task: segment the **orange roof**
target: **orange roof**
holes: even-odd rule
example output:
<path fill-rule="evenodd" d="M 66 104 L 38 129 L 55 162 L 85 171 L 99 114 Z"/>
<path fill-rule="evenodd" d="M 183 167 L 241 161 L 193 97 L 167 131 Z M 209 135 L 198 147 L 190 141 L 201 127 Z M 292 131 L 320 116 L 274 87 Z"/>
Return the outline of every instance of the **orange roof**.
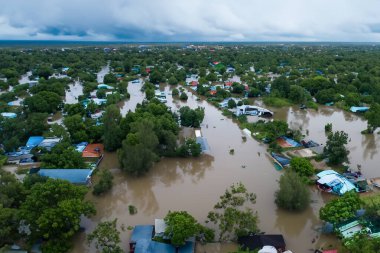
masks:
<path fill-rule="evenodd" d="M 85 149 L 84 149 L 82 153 L 82 157 L 87 158 L 96 158 L 101 157 L 104 151 L 104 145 L 102 144 L 90 144 L 88 145 L 87 145 Z"/>
<path fill-rule="evenodd" d="M 208 92 L 212 95 L 214 95 L 218 92 L 216 90 L 212 90 Z"/>

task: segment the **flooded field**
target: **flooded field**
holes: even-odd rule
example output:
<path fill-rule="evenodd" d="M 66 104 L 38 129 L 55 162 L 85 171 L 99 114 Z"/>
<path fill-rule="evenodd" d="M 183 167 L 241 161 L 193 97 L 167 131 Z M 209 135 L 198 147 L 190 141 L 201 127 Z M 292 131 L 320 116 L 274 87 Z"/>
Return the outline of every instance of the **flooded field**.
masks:
<path fill-rule="evenodd" d="M 137 178 L 127 176 L 118 169 L 117 154 L 106 154 L 100 166 L 104 169 L 110 169 L 115 177 L 113 190 L 100 198 L 88 194 L 87 198 L 96 204 L 97 214 L 89 219 L 83 219 L 82 224 L 87 230 L 75 237 L 73 253 L 94 252 L 85 242 L 85 233 L 91 232 L 98 222 L 116 218 L 127 227 L 139 224 L 152 224 L 155 218 L 163 218 L 169 210 L 186 210 L 202 223 L 210 211 L 228 186 L 237 182 L 243 182 L 249 190 L 257 194 L 257 203 L 252 207 L 258 212 L 260 229 L 267 233 L 280 233 L 284 235 L 288 248 L 295 253 L 304 253 L 321 246 L 325 247 L 340 245 L 334 237 L 320 236 L 319 230 L 321 226 L 318 216 L 319 209 L 331 196 L 320 192 L 312 188 L 312 202 L 309 209 L 301 213 L 290 213 L 276 208 L 273 195 L 278 188 L 278 180 L 282 172 L 275 169 L 270 159 L 266 154 L 266 145 L 259 143 L 253 139 L 242 140 L 243 133 L 233 121 L 223 116 L 219 110 L 204 101 L 196 101 L 196 96 L 188 92 L 189 98 L 187 102 L 181 102 L 168 95 L 168 106 L 175 110 L 184 105 L 194 108 L 200 106 L 205 108 L 205 118 L 201 127 L 203 136 L 207 138 L 210 149 L 209 154 L 194 159 L 164 158 L 153 167 L 147 175 Z M 366 127 L 366 122 L 359 117 L 333 108 L 323 107 L 317 112 L 311 110 L 301 111 L 295 108 L 274 109 L 276 119 L 286 120 L 292 128 L 302 127 L 303 131 L 309 130 L 309 137 L 318 142 L 325 142 L 324 124 L 333 122 L 333 130 L 345 130 L 351 139 L 349 146 L 351 152 L 350 157 L 352 164 L 361 164 L 365 176 L 379 176 L 374 162 L 380 160 L 377 151 L 379 136 L 364 136 L 359 133 Z M 220 252 L 226 253 L 238 248 L 234 243 L 226 244 L 210 244 L 205 246 L 197 245 L 197 252 L 204 253 Z M 123 116 L 129 109 L 133 110 L 133 101 L 140 101 L 144 98 L 137 85 L 131 83 L 128 88 L 132 98 L 122 106 Z M 121 233 L 122 239 L 122 247 L 126 250 L 128 246 L 129 230 Z M 129 214 L 128 205 L 137 206 L 138 213 L 134 215 Z M 230 148 L 236 150 L 232 156 L 229 152 Z M 169 86 L 164 89 L 169 93 Z"/>

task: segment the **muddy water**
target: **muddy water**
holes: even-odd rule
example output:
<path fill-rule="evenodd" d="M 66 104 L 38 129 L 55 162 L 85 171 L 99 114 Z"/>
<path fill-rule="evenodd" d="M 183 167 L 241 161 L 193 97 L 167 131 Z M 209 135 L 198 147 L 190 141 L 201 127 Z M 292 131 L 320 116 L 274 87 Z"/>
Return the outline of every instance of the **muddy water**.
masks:
<path fill-rule="evenodd" d="M 144 93 L 141 90 L 144 80 L 142 79 L 141 78 L 139 83 L 135 83 L 129 82 L 128 85 L 128 93 L 130 94 L 130 98 L 123 101 L 118 104 L 120 108 L 120 111 L 123 117 L 127 114 L 129 110 L 134 111 L 137 104 L 142 102 L 145 97 Z"/>
<path fill-rule="evenodd" d="M 69 90 L 66 90 L 65 99 L 65 103 L 68 104 L 74 104 L 78 103 L 78 97 L 81 95 L 83 95 L 83 87 L 81 82 L 79 81 L 75 81 L 74 83 L 69 85 Z"/>
<path fill-rule="evenodd" d="M 307 138 L 311 139 L 319 143 L 325 144 L 327 137 L 324 131 L 324 126 L 328 123 L 333 123 L 333 131 L 343 131 L 347 133 L 350 141 L 347 146 L 350 151 L 349 159 L 352 169 L 356 169 L 358 164 L 361 166 L 364 176 L 369 177 L 380 177 L 380 172 L 377 165 L 380 160 L 380 154 L 378 153 L 380 146 L 380 134 L 368 135 L 362 135 L 361 131 L 366 129 L 367 123 L 362 116 L 351 113 L 332 107 L 320 106 L 319 111 L 311 110 L 300 110 L 296 107 L 276 109 L 272 108 L 275 113 L 274 119 L 286 120 L 292 129 L 302 129 L 303 134 L 308 135 Z"/>
<path fill-rule="evenodd" d="M 321 225 L 318 216 L 318 210 L 331 196 L 320 193 L 312 187 L 312 202 L 309 209 L 301 213 L 291 213 L 278 210 L 274 202 L 274 194 L 278 187 L 277 181 L 282 172 L 276 171 L 269 157 L 265 153 L 267 147 L 248 137 L 246 143 L 242 139 L 243 133 L 233 121 L 221 115 L 221 112 L 204 101 L 196 101 L 196 97 L 189 93 L 189 99 L 186 103 L 174 100 L 168 94 L 168 104 L 174 111 L 185 104 L 193 108 L 200 106 L 205 107 L 205 118 L 201 128 L 203 136 L 207 138 L 210 149 L 209 154 L 195 159 L 171 159 L 165 158 L 155 165 L 146 176 L 138 178 L 129 177 L 119 171 L 116 154 L 106 154 L 101 166 L 104 169 L 111 169 L 115 176 L 115 183 L 111 192 L 102 197 L 96 198 L 89 194 L 88 199 L 95 202 L 98 214 L 90 219 L 82 220 L 87 233 L 92 231 L 98 222 L 118 218 L 119 223 L 127 225 L 152 224 L 155 218 L 163 218 L 169 210 L 186 210 L 201 222 L 205 220 L 207 214 L 227 187 L 239 181 L 245 184 L 248 190 L 257 194 L 257 202 L 253 207 L 258 213 L 260 221 L 259 226 L 261 230 L 267 233 L 280 233 L 284 235 L 288 248 L 296 253 L 303 253 L 320 246 L 338 245 L 340 243 L 333 237 L 321 236 L 318 231 Z M 358 117 L 330 108 L 322 108 L 319 112 L 307 111 L 297 111 L 295 108 L 276 110 L 276 118 L 287 120 L 292 127 L 298 127 L 303 123 L 303 129 L 309 129 L 309 136 L 316 141 L 322 142 L 325 138 L 324 133 L 324 122 L 333 122 L 334 130 L 345 129 L 353 140 L 349 144 L 351 152 L 350 157 L 354 163 L 362 163 L 363 172 L 376 176 L 374 160 L 379 160 L 376 150 L 377 136 L 372 140 L 360 135 L 360 131 L 365 128 L 365 122 Z M 237 247 L 234 243 L 227 244 L 210 244 L 205 246 L 197 245 L 197 252 L 229 252 Z M 94 248 L 89 248 L 85 242 L 85 232 L 75 238 L 75 246 L 72 252 L 94 252 Z M 126 250 L 130 231 L 124 231 L 122 235 L 122 246 Z M 128 205 L 135 205 L 139 212 L 133 216 L 128 214 Z M 235 151 L 234 155 L 228 154 L 232 147 Z M 169 92 L 170 87 L 166 87 L 165 91 Z"/>
<path fill-rule="evenodd" d="M 110 72 L 110 67 L 108 62 L 108 65 L 103 67 L 97 74 L 97 82 L 99 83 L 103 83 L 104 79 L 104 76 Z"/>

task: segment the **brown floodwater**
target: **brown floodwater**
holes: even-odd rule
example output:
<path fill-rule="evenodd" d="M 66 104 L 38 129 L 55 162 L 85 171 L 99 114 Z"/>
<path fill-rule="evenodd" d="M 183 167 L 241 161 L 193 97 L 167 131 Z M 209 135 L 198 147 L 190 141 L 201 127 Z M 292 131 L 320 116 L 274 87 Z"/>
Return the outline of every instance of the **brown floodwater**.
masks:
<path fill-rule="evenodd" d="M 89 247 L 85 240 L 85 234 L 91 232 L 98 222 L 117 218 L 119 223 L 126 227 L 141 224 L 153 224 L 155 218 L 163 218 L 169 210 L 186 210 L 202 223 L 218 199 L 231 184 L 241 182 L 246 185 L 247 189 L 257 194 L 257 202 L 251 207 L 258 212 L 260 230 L 270 234 L 283 233 L 288 248 L 295 253 L 303 253 L 319 247 L 336 247 L 341 243 L 333 236 L 320 235 L 321 222 L 318 217 L 319 208 L 332 197 L 311 187 L 312 201 L 310 208 L 300 213 L 292 213 L 277 209 L 274 200 L 274 194 L 278 187 L 278 180 L 282 172 L 275 169 L 271 160 L 266 154 L 266 145 L 259 143 L 250 137 L 243 141 L 244 134 L 232 120 L 222 116 L 221 111 L 204 101 L 196 101 L 196 96 L 188 92 L 189 98 L 187 102 L 176 101 L 168 94 L 168 106 L 175 110 L 186 104 L 192 108 L 200 106 L 205 108 L 205 118 L 201 127 L 203 136 L 207 138 L 210 149 L 209 153 L 193 159 L 164 158 L 154 166 L 146 176 L 136 178 L 128 176 L 120 172 L 116 154 L 108 152 L 100 165 L 101 169 L 110 169 L 115 175 L 113 190 L 101 197 L 95 197 L 88 193 L 87 198 L 95 203 L 97 214 L 91 218 L 81 220 L 86 231 L 75 236 L 72 253 L 95 252 L 94 248 Z M 362 118 L 336 109 L 323 107 L 317 112 L 311 110 L 300 111 L 295 108 L 274 109 L 276 119 L 284 119 L 293 127 L 298 128 L 302 126 L 303 131 L 309 130 L 309 138 L 319 142 L 325 142 L 324 124 L 332 121 L 334 130 L 345 130 L 351 138 L 349 145 L 352 164 L 361 163 L 364 175 L 379 176 L 376 171 L 375 160 L 380 161 L 377 151 L 378 136 L 364 136 L 359 133 L 366 125 Z M 222 252 L 226 253 L 236 249 L 237 245 L 233 243 L 197 245 L 197 252 L 202 253 Z M 140 95 L 139 102 L 143 99 L 143 94 L 137 91 L 139 85 L 129 84 L 132 101 L 134 94 Z M 121 233 L 123 249 L 127 249 L 130 232 L 126 230 Z M 138 213 L 131 216 L 128 211 L 129 204 L 137 207 Z M 229 152 L 230 148 L 235 150 L 233 156 Z M 170 87 L 165 87 L 165 91 L 169 93 Z"/>

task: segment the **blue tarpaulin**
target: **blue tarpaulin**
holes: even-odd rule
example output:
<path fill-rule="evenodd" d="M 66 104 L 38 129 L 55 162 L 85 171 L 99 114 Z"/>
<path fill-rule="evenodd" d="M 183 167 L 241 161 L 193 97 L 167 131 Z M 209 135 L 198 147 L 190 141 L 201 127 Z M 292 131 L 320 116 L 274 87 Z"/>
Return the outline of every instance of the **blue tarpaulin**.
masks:
<path fill-rule="evenodd" d="M 92 169 L 40 169 L 37 173 L 42 176 L 49 177 L 49 178 L 66 180 L 74 184 L 86 184 L 89 182 L 91 174 L 92 174 Z"/>
<path fill-rule="evenodd" d="M 44 137 L 40 136 L 32 136 L 31 138 L 30 136 L 26 144 L 26 147 L 30 149 L 39 145 L 44 139 Z"/>

